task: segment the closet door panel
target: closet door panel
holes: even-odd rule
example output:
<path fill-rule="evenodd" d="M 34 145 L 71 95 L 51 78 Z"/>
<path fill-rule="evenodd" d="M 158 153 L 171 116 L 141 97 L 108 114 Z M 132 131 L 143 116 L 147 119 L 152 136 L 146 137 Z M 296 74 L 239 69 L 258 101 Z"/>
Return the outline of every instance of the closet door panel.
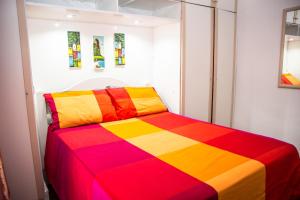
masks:
<path fill-rule="evenodd" d="M 203 5 L 208 6 L 212 6 L 213 5 L 213 1 L 211 0 L 185 0 L 184 2 L 195 4 Z"/>
<path fill-rule="evenodd" d="M 234 60 L 235 44 L 235 13 L 218 10 L 216 13 L 216 36 L 215 65 L 214 82 L 215 80 L 214 89 L 214 94 L 213 99 L 214 101 L 213 122 L 220 125 L 227 126 L 231 126 L 232 105 L 233 101 L 233 89 L 235 64 Z"/>
<path fill-rule="evenodd" d="M 189 117 L 209 122 L 211 117 L 211 102 L 212 80 L 213 48 L 213 9 L 211 8 L 198 6 L 191 4 L 185 4 L 184 20 L 184 44 L 182 85 L 183 93 L 182 91 L 183 99 L 183 114 Z"/>
<path fill-rule="evenodd" d="M 236 10 L 236 0 L 216 0 L 216 7 L 222 10 L 225 10 L 235 12 Z"/>

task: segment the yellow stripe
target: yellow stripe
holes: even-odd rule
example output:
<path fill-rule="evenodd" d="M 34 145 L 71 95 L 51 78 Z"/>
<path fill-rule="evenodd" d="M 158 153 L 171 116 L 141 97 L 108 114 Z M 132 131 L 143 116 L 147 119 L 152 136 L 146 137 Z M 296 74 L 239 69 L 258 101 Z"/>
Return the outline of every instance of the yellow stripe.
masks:
<path fill-rule="evenodd" d="M 133 120 L 126 123 L 114 123 L 116 124 L 107 123 L 101 124 L 102 126 L 116 135 L 124 139 L 127 139 L 135 137 L 162 131 L 163 130 L 159 128 L 148 123 L 144 122 L 140 120 Z"/>
<path fill-rule="evenodd" d="M 299 85 L 300 84 L 300 80 L 299 80 L 294 76 L 291 74 L 287 74 L 285 75 L 287 79 L 291 82 L 292 82 L 293 85 Z"/>
<path fill-rule="evenodd" d="M 261 200 L 265 199 L 265 168 L 263 164 L 254 160 L 250 160 L 238 166 L 205 182 L 215 188 L 217 192 L 218 190 L 220 200 L 241 200 L 239 199 L 248 200 Z"/>
<path fill-rule="evenodd" d="M 81 95 L 93 95 L 93 91 L 89 90 L 85 90 L 87 91 L 69 91 L 58 93 L 53 93 L 51 94 L 53 98 L 62 97 L 80 96 Z"/>
<path fill-rule="evenodd" d="M 105 128 L 134 145 L 182 171 L 213 187 L 218 193 L 218 197 L 223 200 L 256 199 L 265 199 L 265 168 L 263 164 L 257 161 L 199 142 L 173 133 L 159 128 L 138 119 L 127 123 L 109 124 L 110 125 L 103 124 Z"/>
<path fill-rule="evenodd" d="M 248 161 L 248 159 L 216 148 L 202 143 L 197 144 L 192 146 L 184 149 L 159 156 L 160 159 L 191 175 L 202 181 L 206 181 L 214 177 L 231 169 L 236 166 Z"/>
<path fill-rule="evenodd" d="M 132 144 L 155 156 L 157 156 L 171 152 L 178 150 L 197 144 L 198 142 L 188 138 L 178 135 L 171 133 L 173 132 L 165 131 L 161 131 L 156 133 L 150 134 L 128 139 L 127 141 Z"/>

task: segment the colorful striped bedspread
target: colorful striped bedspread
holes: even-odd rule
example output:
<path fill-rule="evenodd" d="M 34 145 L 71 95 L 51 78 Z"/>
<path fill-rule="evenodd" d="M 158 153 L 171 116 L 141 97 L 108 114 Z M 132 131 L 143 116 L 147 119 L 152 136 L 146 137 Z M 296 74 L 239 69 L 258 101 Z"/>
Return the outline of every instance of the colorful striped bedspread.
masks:
<path fill-rule="evenodd" d="M 107 199 L 130 200 L 158 200 L 162 199 L 183 200 L 198 199 L 250 200 L 263 199 L 273 200 L 296 199 L 300 198 L 300 160 L 296 148 L 289 144 L 270 138 L 202 122 L 167 112 L 124 120 L 71 128 L 60 129 L 53 132 L 49 127 L 45 160 L 45 165 L 48 178 L 61 200 Z"/>

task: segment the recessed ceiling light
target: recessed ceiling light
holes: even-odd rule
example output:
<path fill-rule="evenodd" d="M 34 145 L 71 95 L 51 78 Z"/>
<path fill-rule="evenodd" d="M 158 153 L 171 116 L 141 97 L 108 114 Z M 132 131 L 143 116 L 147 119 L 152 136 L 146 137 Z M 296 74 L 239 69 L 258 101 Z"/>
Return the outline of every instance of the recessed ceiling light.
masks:
<path fill-rule="evenodd" d="M 71 19 L 76 16 L 74 15 L 76 14 L 68 14 L 67 13 L 66 18 Z"/>
<path fill-rule="evenodd" d="M 140 24 L 139 20 L 135 20 L 134 23 L 135 25 L 139 25 Z"/>
<path fill-rule="evenodd" d="M 55 27 L 59 27 L 60 25 L 60 23 L 56 22 L 54 24 Z"/>
<path fill-rule="evenodd" d="M 289 38 L 288 41 L 294 41 L 294 38 Z"/>

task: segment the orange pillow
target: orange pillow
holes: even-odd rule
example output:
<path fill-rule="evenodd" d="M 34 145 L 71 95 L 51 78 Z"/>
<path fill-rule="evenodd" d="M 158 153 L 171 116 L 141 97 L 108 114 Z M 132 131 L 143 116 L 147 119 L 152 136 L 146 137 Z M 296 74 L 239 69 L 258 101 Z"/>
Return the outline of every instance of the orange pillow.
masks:
<path fill-rule="evenodd" d="M 164 105 L 159 96 L 153 87 L 126 87 L 122 88 L 112 88 L 106 89 L 107 93 L 111 96 L 112 101 L 115 107 L 117 115 L 119 119 L 125 119 L 134 117 L 139 116 L 163 112 L 167 111 L 167 107 Z"/>
<path fill-rule="evenodd" d="M 51 126 L 56 129 L 60 128 L 64 128 L 77 126 L 95 123 L 99 123 L 104 122 L 117 120 L 117 116 L 109 95 L 107 94 L 105 90 L 89 90 L 87 91 L 71 91 L 59 93 L 44 94 L 45 99 L 50 109 L 52 117 L 52 122 Z"/>

